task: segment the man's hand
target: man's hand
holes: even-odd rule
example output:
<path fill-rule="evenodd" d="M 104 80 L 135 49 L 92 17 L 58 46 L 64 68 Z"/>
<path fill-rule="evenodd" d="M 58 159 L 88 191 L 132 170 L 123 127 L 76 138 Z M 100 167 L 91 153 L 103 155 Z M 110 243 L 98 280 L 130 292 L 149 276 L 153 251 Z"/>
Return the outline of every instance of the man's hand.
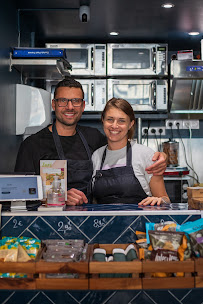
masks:
<path fill-rule="evenodd" d="M 66 205 L 71 205 L 73 206 L 78 205 L 82 205 L 84 203 L 88 203 L 88 199 L 87 198 L 83 192 L 74 188 L 71 188 L 71 189 L 67 191 L 67 200 Z"/>
<path fill-rule="evenodd" d="M 150 166 L 145 169 L 146 170 L 148 174 L 159 175 L 163 175 L 164 171 L 165 172 L 167 165 L 167 155 L 163 152 L 155 152 L 154 157 L 153 155 L 152 161 L 156 161 L 155 162 L 154 164 Z"/>

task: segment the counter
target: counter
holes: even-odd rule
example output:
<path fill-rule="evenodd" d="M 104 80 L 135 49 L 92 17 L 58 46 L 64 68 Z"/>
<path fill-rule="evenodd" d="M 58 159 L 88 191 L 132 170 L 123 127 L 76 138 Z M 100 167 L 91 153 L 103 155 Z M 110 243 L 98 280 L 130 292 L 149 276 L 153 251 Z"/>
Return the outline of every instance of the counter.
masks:
<path fill-rule="evenodd" d="M 169 207 L 139 207 L 136 205 L 84 205 L 86 206 L 67 207 L 65 211 L 44 211 L 38 212 L 34 211 L 24 212 L 6 212 L 2 213 L 1 236 L 25 236 L 38 238 L 42 240 L 50 238 L 74 238 L 83 239 L 89 243 L 127 243 L 136 241 L 135 230 L 145 231 L 145 222 L 175 221 L 179 224 L 199 219 L 203 214 L 201 210 L 173 210 Z M 109 303 L 153 303 L 185 303 L 203 303 L 203 289 L 158 290 L 106 291 L 33 291 L 14 291 L 12 290 L 0 291 L 0 303 L 35 303 L 39 302 L 44 303 L 88 303 L 92 304 Z"/>

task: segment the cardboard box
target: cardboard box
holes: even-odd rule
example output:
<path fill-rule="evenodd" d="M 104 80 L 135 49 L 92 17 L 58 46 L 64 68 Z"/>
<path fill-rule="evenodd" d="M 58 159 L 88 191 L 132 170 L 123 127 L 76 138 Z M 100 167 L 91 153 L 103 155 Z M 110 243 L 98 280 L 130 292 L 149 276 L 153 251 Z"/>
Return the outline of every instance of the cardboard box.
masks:
<path fill-rule="evenodd" d="M 43 190 L 43 199 L 46 199 L 47 197 L 47 192 L 50 188 L 51 190 L 53 180 L 56 175 L 60 178 L 61 182 L 61 187 L 65 192 L 65 200 L 67 200 L 67 160 L 40 160 L 40 174 L 42 178 Z"/>
<path fill-rule="evenodd" d="M 203 198 L 203 187 L 189 187 L 188 186 L 187 191 L 188 198 Z"/>
<path fill-rule="evenodd" d="M 189 197 L 188 202 L 189 207 L 194 208 L 192 209 L 203 210 L 203 198 L 190 198 Z"/>

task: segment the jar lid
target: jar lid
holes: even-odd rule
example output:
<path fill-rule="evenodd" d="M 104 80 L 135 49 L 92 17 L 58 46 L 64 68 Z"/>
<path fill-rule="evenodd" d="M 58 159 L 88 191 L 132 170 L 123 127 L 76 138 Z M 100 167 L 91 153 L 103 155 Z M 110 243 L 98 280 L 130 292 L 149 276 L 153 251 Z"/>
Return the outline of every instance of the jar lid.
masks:
<path fill-rule="evenodd" d="M 118 253 L 120 253 L 125 254 L 125 253 L 124 249 L 118 248 L 114 248 L 112 252 L 113 254 Z"/>
<path fill-rule="evenodd" d="M 106 254 L 106 250 L 101 248 L 95 248 L 93 252 L 93 254 L 100 253 L 107 255 Z"/>
<path fill-rule="evenodd" d="M 169 138 L 169 140 L 165 142 L 163 142 L 163 144 L 166 143 L 171 143 L 169 144 L 176 143 L 180 143 L 174 140 Z"/>

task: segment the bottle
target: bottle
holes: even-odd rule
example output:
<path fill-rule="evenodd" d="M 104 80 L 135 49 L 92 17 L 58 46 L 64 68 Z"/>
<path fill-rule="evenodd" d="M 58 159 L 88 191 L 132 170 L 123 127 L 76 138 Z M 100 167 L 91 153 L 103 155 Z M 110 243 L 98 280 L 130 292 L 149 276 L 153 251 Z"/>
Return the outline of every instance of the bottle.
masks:
<path fill-rule="evenodd" d="M 125 261 L 126 261 L 126 257 L 124 249 L 118 248 L 114 248 L 112 252 L 113 256 L 113 260 L 116 261 L 120 262 Z M 130 277 L 130 274 L 128 273 L 116 273 L 115 272 L 114 277 L 119 278 L 125 278 Z"/>
<path fill-rule="evenodd" d="M 102 261 L 106 261 L 106 250 L 101 248 L 96 248 L 95 250 L 94 248 L 93 256 L 93 260 L 100 261 L 100 262 Z"/>
<path fill-rule="evenodd" d="M 47 195 L 47 207 L 61 206 L 65 205 L 65 193 L 63 189 L 61 187 L 61 182 L 58 176 L 54 176 L 54 179 L 52 184 L 52 188 L 48 190 Z"/>
<path fill-rule="evenodd" d="M 130 244 L 125 250 L 126 260 L 128 261 L 132 261 L 138 259 L 137 254 L 135 248 L 133 244 Z"/>

